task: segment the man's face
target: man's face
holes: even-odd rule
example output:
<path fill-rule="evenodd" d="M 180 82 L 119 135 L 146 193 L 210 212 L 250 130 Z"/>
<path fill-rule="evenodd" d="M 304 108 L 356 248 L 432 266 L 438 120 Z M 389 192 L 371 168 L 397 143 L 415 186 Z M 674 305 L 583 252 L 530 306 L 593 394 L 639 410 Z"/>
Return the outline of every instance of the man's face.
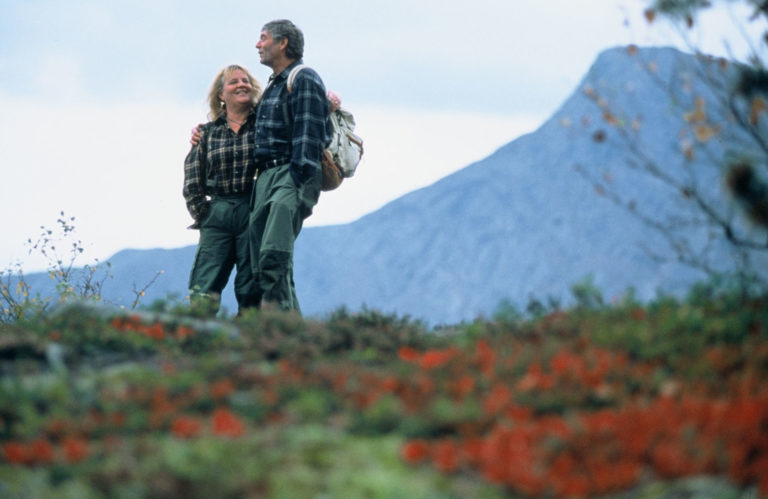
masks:
<path fill-rule="evenodd" d="M 287 40 L 281 40 L 281 42 L 276 42 L 268 31 L 262 31 L 256 46 L 260 56 L 260 60 L 261 64 L 272 67 L 287 44 Z"/>

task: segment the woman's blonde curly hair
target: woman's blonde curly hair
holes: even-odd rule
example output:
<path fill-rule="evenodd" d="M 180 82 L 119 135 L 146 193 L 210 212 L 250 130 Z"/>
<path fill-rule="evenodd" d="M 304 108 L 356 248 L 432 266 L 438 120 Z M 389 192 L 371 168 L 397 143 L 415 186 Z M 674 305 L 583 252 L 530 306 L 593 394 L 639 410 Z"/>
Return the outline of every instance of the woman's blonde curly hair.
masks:
<path fill-rule="evenodd" d="M 259 83 L 246 68 L 239 65 L 233 64 L 224 68 L 218 73 L 214 79 L 208 94 L 209 112 L 208 117 L 211 121 L 215 121 L 225 113 L 225 106 L 219 96 L 223 91 L 225 80 L 234 71 L 239 70 L 244 72 L 250 81 L 253 88 L 252 102 L 253 108 L 257 105 L 262 94 L 262 89 Z"/>

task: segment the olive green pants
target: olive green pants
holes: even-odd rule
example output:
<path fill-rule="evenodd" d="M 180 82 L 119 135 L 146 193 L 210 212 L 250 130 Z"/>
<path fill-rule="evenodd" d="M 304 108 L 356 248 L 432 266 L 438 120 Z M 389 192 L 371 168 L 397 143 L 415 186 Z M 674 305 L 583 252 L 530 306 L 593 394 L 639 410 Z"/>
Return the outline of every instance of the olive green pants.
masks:
<path fill-rule="evenodd" d="M 226 285 L 232 271 L 236 266 L 236 274 L 234 282 L 234 289 L 240 313 L 247 308 L 258 306 L 260 298 L 251 268 L 248 236 L 249 196 L 217 197 L 211 200 L 209 212 L 201 222 L 199 242 L 189 281 L 189 286 L 192 300 L 207 299 L 213 304 L 213 313 L 218 310 L 222 290 Z"/>
<path fill-rule="evenodd" d="M 300 312 L 293 274 L 293 263 L 294 243 L 300 232 L 305 218 L 311 214 L 320 194 L 320 171 L 298 188 L 291 174 L 291 164 L 286 164 L 259 172 L 253 194 L 249 230 L 252 271 L 264 304 L 269 302 L 281 310 Z"/>

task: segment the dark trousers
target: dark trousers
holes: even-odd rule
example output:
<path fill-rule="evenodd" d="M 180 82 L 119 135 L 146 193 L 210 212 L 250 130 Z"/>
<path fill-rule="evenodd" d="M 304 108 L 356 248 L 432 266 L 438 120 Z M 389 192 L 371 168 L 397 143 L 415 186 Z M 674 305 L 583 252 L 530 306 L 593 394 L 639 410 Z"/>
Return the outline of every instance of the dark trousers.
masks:
<path fill-rule="evenodd" d="M 257 178 L 252 198 L 249 232 L 252 270 L 264 303 L 270 303 L 282 310 L 300 312 L 293 274 L 293 261 L 294 243 L 300 232 L 305 218 L 309 216 L 319 197 L 320 191 L 320 177 L 319 173 L 298 188 L 291 174 L 291 164 L 287 164 L 261 171 Z"/>
<path fill-rule="evenodd" d="M 248 237 L 249 205 L 249 196 L 219 197 L 212 199 L 209 211 L 205 218 L 201 221 L 199 242 L 189 282 L 191 300 L 207 299 L 214 303 L 214 311 L 218 309 L 221 293 L 227 283 L 232 270 L 236 267 L 236 274 L 234 282 L 235 293 L 240 313 L 247 308 L 259 306 L 260 298 L 252 273 Z"/>

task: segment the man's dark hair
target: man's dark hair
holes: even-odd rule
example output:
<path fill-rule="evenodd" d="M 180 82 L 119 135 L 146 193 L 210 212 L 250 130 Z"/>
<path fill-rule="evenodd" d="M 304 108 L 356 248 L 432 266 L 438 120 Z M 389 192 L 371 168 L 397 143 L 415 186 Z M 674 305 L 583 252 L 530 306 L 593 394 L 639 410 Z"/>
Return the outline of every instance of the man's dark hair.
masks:
<path fill-rule="evenodd" d="M 289 20 L 282 19 L 269 22 L 263 26 L 262 31 L 267 31 L 275 41 L 281 41 L 284 37 L 288 42 L 286 48 L 286 56 L 290 59 L 298 60 L 303 58 L 304 42 L 303 32 Z"/>

